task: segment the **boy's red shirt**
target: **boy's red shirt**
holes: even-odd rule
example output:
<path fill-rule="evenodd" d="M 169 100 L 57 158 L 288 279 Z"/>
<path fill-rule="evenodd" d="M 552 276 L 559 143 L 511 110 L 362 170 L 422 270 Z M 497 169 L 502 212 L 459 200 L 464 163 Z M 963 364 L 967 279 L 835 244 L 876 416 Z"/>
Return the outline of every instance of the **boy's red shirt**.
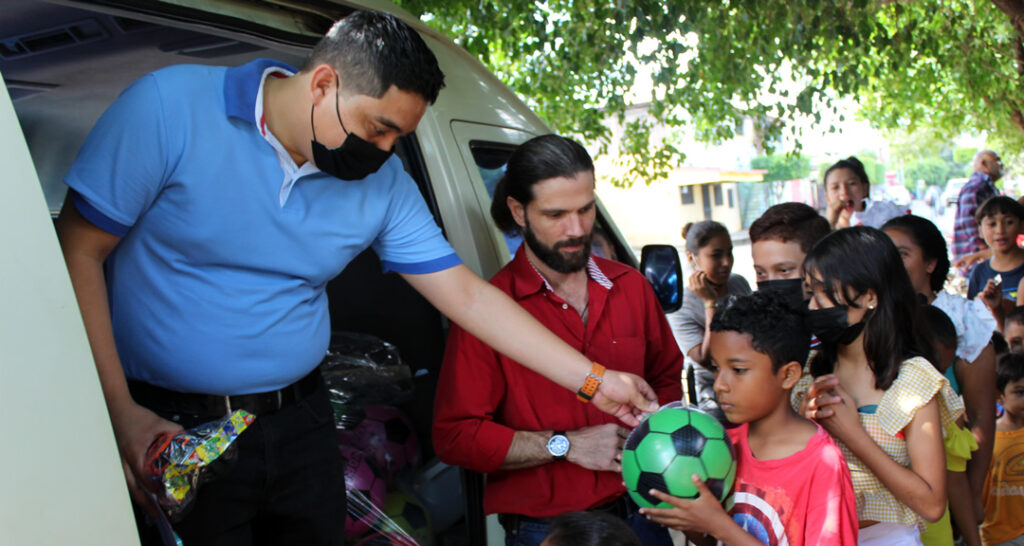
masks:
<path fill-rule="evenodd" d="M 736 452 L 737 462 L 737 477 L 729 513 L 735 522 L 766 545 L 787 544 L 791 546 L 814 545 L 855 545 L 857 541 L 858 523 L 855 498 L 849 471 L 842 452 L 829 435 L 819 426 L 805 448 L 785 458 L 773 460 L 759 460 L 753 457 L 748 444 L 748 424 L 743 424 L 728 431 Z"/>

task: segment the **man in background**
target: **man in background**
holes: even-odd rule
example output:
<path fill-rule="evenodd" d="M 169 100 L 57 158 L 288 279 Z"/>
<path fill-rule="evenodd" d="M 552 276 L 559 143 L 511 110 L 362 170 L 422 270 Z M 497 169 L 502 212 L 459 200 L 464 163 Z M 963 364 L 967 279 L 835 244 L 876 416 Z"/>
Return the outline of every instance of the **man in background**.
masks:
<path fill-rule="evenodd" d="M 976 154 L 973 163 L 974 171 L 959 193 L 955 218 L 952 248 L 955 267 L 965 274 L 974 264 L 990 257 L 987 246 L 981 236 L 975 216 L 978 207 L 988 199 L 1000 193 L 994 183 L 1003 176 L 1003 164 L 998 154 L 990 150 L 982 150 Z"/>

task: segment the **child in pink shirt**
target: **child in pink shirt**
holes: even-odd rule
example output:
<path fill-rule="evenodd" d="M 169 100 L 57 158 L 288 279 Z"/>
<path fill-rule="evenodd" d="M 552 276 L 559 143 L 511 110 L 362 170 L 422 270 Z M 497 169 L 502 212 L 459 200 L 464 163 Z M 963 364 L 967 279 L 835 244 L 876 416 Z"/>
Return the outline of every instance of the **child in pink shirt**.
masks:
<path fill-rule="evenodd" d="M 696 544 L 713 544 L 715 540 L 731 545 L 854 545 L 857 541 L 858 521 L 852 483 L 842 452 L 821 426 L 798 415 L 789 404 L 790 391 L 800 378 L 808 353 L 810 335 L 802 313 L 777 293 L 757 292 L 748 296 L 732 297 L 715 314 L 711 326 L 709 353 L 715 376 L 714 388 L 728 421 L 741 425 L 729 431 L 737 459 L 737 479 L 727 512 L 695 474 L 692 478 L 700 491 L 698 499 L 686 501 L 652 489 L 651 494 L 674 506 L 666 509 L 646 508 L 640 510 L 657 523 L 684 531 Z"/>

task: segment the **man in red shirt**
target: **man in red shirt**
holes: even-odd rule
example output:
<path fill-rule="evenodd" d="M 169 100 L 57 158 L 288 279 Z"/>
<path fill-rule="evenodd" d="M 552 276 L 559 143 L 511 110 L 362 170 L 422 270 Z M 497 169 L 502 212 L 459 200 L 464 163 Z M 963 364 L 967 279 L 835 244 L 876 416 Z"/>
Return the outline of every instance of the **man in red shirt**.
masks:
<path fill-rule="evenodd" d="M 672 544 L 665 530 L 648 522 L 627 504 L 620 472 L 621 448 L 629 431 L 593 406 L 580 403 L 573 394 L 497 352 L 453 324 L 436 395 L 433 438 L 436 453 L 445 462 L 488 474 L 483 506 L 486 513 L 499 513 L 510 544 L 537 545 L 543 540 L 551 517 L 573 510 L 607 510 L 629 519 L 645 544 Z M 508 294 L 544 325 L 593 361 L 611 369 L 635 373 L 648 381 L 663 404 L 681 398 L 682 356 L 651 287 L 639 272 L 623 264 L 589 256 L 596 211 L 593 164 L 584 147 L 571 140 L 551 134 L 527 141 L 513 153 L 495 193 L 491 214 L 502 231 L 522 234 L 524 242 L 513 259 L 490 282 Z"/>

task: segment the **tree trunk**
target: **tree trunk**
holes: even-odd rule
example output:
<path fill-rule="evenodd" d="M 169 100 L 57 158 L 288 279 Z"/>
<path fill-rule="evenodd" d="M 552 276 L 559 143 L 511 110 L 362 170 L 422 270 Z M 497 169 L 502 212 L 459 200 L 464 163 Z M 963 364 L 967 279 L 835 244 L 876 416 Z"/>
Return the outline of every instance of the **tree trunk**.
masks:
<path fill-rule="evenodd" d="M 1024 89 L 1024 0 L 992 0 L 995 5 L 1005 14 L 1009 17 L 1012 25 L 1016 32 L 1017 37 L 1014 49 L 1017 64 L 1018 80 L 1020 87 Z M 1019 107 L 1012 111 L 1011 116 L 1012 122 L 1022 131 L 1024 131 L 1024 115 Z"/>

